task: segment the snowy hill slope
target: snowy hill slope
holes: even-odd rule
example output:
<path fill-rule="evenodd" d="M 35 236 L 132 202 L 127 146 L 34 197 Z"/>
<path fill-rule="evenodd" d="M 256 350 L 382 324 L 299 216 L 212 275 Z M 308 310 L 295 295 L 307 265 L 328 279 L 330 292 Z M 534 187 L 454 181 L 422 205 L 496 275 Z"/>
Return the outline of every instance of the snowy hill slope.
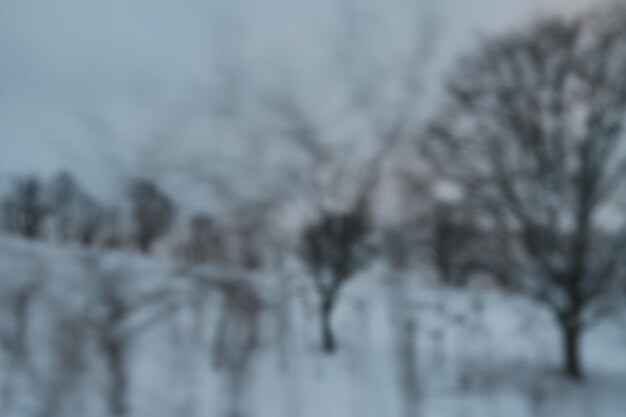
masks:
<path fill-rule="evenodd" d="M 542 416 L 621 417 L 626 411 L 624 388 L 626 384 L 626 323 L 616 320 L 596 329 L 585 340 L 584 351 L 589 380 L 580 384 L 568 384 L 555 372 L 559 363 L 558 334 L 546 312 L 529 302 L 500 293 L 449 291 L 391 277 L 384 282 L 372 274 L 351 284 L 340 302 L 335 323 L 340 345 L 337 354 L 329 358 L 319 354 L 316 300 L 304 281 L 291 274 L 269 273 L 247 278 L 236 273 L 198 268 L 120 254 L 101 254 L 69 249 L 57 249 L 2 237 L 0 241 L 0 310 L 2 415 L 7 417 L 56 416 L 62 417 L 124 415 L 141 417 L 204 416 L 296 417 L 321 416 L 538 417 Z"/>

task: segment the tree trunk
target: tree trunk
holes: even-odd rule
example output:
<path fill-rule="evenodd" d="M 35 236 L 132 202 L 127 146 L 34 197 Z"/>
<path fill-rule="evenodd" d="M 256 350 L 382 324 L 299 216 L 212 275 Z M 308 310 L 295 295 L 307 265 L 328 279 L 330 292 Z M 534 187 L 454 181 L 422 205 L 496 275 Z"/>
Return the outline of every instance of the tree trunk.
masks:
<path fill-rule="evenodd" d="M 152 242 L 149 239 L 143 238 L 139 240 L 138 244 L 140 252 L 144 254 L 149 254 L 151 251 Z"/>
<path fill-rule="evenodd" d="M 127 384 L 126 373 L 126 365 L 124 357 L 124 348 L 119 343 L 110 346 L 110 349 L 107 356 L 110 375 L 109 396 L 109 408 L 113 416 L 124 416 L 127 414 L 126 393 Z"/>
<path fill-rule="evenodd" d="M 321 313 L 321 327 L 322 349 L 325 353 L 329 354 L 333 353 L 336 349 L 336 343 L 334 334 L 332 329 L 332 325 L 331 321 L 334 304 L 331 300 L 323 300 L 321 304 L 320 315 Z"/>
<path fill-rule="evenodd" d="M 107 394 L 108 400 L 108 405 L 111 416 L 124 416 L 128 414 L 127 399 L 127 394 L 128 382 L 126 372 L 125 346 L 123 346 L 123 342 L 119 340 L 114 336 L 109 336 L 106 340 L 103 347 L 108 373 L 108 390 Z"/>
<path fill-rule="evenodd" d="M 565 374 L 570 378 L 574 380 L 583 380 L 583 373 L 581 359 L 580 345 L 582 332 L 580 326 L 573 326 L 566 323 L 561 323 L 562 331 L 562 335 L 564 367 Z"/>

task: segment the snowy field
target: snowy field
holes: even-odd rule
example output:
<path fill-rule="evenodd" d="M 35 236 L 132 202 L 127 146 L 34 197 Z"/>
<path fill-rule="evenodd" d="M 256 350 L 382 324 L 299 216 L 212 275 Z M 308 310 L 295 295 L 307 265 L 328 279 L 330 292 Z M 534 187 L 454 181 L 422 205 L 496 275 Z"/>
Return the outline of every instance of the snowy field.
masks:
<path fill-rule="evenodd" d="M 580 384 L 566 383 L 559 373 L 558 331 L 544 310 L 522 299 L 486 290 L 451 291 L 420 284 L 415 276 L 402 278 L 381 271 L 356 279 L 343 293 L 334 323 L 340 346 L 335 356 L 323 356 L 319 350 L 316 301 L 305 280 L 288 273 L 260 274 L 254 277 L 117 254 L 104 255 L 75 249 L 57 249 L 3 238 L 0 245 L 2 371 L 0 377 L 2 417 L 58 416 L 65 417 L 122 415 L 148 417 L 194 416 L 219 417 L 384 417 L 403 416 L 438 417 L 625 417 L 626 413 L 626 320 L 617 318 L 589 332 L 583 346 L 588 379 Z"/>
<path fill-rule="evenodd" d="M 0 417 L 626 417 L 626 308 L 586 332 L 583 340 L 584 382 L 572 382 L 563 376 L 560 332 L 549 311 L 521 296 L 481 284 L 458 290 L 434 284 L 426 266 L 399 272 L 377 263 L 343 287 L 332 322 L 339 348 L 331 355 L 321 353 L 318 293 L 295 260 L 280 251 L 297 251 L 322 282 L 328 268 L 339 285 L 361 262 L 361 250 L 380 238 L 385 255 L 409 256 L 429 250 L 448 271 L 465 271 L 510 256 L 511 275 L 551 277 L 563 321 L 574 334 L 582 314 L 597 305 L 623 280 L 626 234 L 626 155 L 626 127 L 619 122 L 626 117 L 626 31 L 613 31 L 613 8 L 606 35 L 602 13 L 583 25 L 570 26 L 581 9 L 614 0 L 174 0 L 0 1 L 0 72 L 0 225 L 5 231 L 57 243 L 36 243 L 0 235 Z M 211 258 L 234 265 L 277 264 L 255 273 L 189 264 L 181 258 Z M 163 257 L 81 249 L 78 244 L 143 249 Z M 567 16 L 534 28 L 526 25 L 548 16 Z M 503 48 L 482 43 L 498 35 Z M 482 259 L 496 245 L 504 250 Z"/>

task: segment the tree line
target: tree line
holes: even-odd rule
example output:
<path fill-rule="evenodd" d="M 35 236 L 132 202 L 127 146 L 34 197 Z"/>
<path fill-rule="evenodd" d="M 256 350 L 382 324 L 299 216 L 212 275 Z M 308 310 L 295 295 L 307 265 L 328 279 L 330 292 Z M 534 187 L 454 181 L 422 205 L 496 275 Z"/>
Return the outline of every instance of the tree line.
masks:
<path fill-rule="evenodd" d="M 197 262 L 206 261 L 253 269 L 260 262 L 255 240 L 247 237 L 245 231 L 218 223 L 213 216 L 206 213 L 196 213 L 182 217 L 175 201 L 154 180 L 141 178 L 129 181 L 124 197 L 118 206 L 107 205 L 87 191 L 71 173 L 63 171 L 46 180 L 33 175 L 28 175 L 10 178 L 4 193 L 0 198 L 0 227 L 4 233 L 20 236 L 27 239 L 40 240 L 104 249 L 134 250 L 147 254 L 155 252 L 155 246 L 168 239 L 180 223 L 188 222 L 183 236 L 176 241 L 166 243 L 165 253 Z"/>

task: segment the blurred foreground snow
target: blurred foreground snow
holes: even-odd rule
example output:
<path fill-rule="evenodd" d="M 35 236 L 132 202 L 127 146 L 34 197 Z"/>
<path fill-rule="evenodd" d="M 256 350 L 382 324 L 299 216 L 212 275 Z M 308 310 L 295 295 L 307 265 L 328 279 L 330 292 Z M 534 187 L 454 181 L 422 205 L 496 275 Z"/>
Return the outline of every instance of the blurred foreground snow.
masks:
<path fill-rule="evenodd" d="M 626 411 L 626 324 L 616 319 L 592 331 L 585 339 L 584 354 L 589 377 L 583 384 L 566 383 L 557 372 L 559 362 L 558 333 L 547 313 L 528 301 L 500 293 L 478 290 L 462 292 L 429 287 L 412 279 L 375 274 L 353 281 L 341 299 L 334 323 L 340 342 L 338 353 L 330 358 L 320 354 L 315 294 L 307 287 L 308 281 L 286 273 L 268 273 L 247 277 L 232 271 L 220 271 L 118 254 L 105 255 L 76 249 L 59 249 L 4 238 L 0 239 L 0 402 L 3 417 L 58 416 L 62 417 L 123 415 L 134 416 L 366 417 L 397 416 L 466 417 L 532 417 L 541 416 L 620 417 Z"/>

